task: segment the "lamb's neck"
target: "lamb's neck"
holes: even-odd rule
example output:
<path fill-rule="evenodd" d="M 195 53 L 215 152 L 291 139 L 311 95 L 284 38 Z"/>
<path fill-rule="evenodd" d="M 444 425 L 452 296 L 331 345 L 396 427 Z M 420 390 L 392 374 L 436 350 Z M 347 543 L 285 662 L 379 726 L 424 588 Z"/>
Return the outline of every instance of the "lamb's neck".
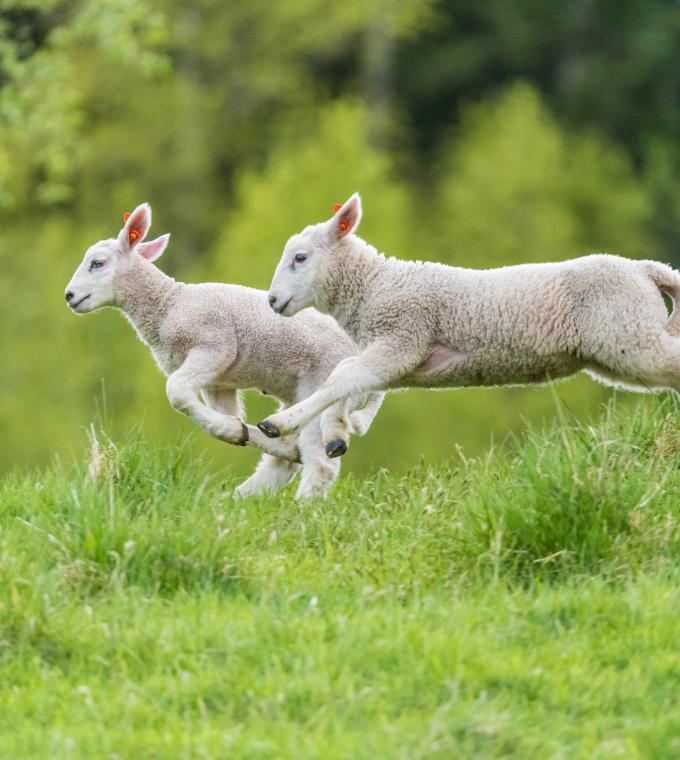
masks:
<path fill-rule="evenodd" d="M 126 271 L 115 285 L 116 304 L 128 318 L 142 340 L 153 349 L 159 341 L 160 326 L 167 313 L 170 301 L 179 284 L 151 263 L 140 260 L 131 270 Z"/>
<path fill-rule="evenodd" d="M 333 260 L 329 270 L 324 289 L 325 298 L 321 310 L 332 315 L 344 330 L 356 341 L 360 339 L 363 307 L 369 297 L 375 281 L 385 266 L 386 262 L 383 256 L 377 254 L 375 249 L 359 239 L 353 241 L 346 251 L 333 251 Z"/>

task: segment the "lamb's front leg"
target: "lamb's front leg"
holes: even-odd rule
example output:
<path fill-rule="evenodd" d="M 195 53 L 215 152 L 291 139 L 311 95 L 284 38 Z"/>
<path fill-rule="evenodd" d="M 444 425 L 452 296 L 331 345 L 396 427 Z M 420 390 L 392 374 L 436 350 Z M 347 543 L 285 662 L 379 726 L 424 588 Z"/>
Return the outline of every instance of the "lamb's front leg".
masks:
<path fill-rule="evenodd" d="M 269 440 L 259 429 L 245 424 L 237 416 L 212 408 L 201 399 L 200 394 L 203 389 L 210 387 L 220 373 L 221 367 L 211 352 L 195 351 L 190 353 L 182 366 L 168 377 L 166 387 L 168 399 L 175 410 L 187 415 L 200 427 L 211 436 L 233 445 L 251 446 L 274 456 L 294 462 L 299 462 L 299 454 L 296 440 L 276 442 Z M 226 392 L 220 398 L 220 409 L 232 409 L 238 412 L 239 406 L 235 395 L 231 400 Z"/>
<path fill-rule="evenodd" d="M 384 393 L 373 393 L 366 395 L 349 397 L 344 401 L 329 406 L 320 416 L 320 424 L 324 446 L 328 456 L 332 458 L 344 455 L 348 449 L 350 434 L 362 436 L 366 433 L 379 409 L 384 397 Z"/>
<path fill-rule="evenodd" d="M 324 447 L 319 420 L 315 420 L 300 432 L 300 445 L 302 464 L 299 484 L 296 494 L 296 498 L 301 501 L 317 497 L 324 497 L 339 475 L 340 469 L 340 459 L 328 458 Z"/>
<path fill-rule="evenodd" d="M 383 390 L 392 385 L 398 385 L 399 378 L 413 371 L 423 360 L 423 352 L 413 348 L 397 346 L 383 342 L 376 342 L 365 349 L 362 353 L 344 360 L 336 367 L 319 389 L 305 399 L 287 409 L 273 415 L 258 424 L 258 428 L 271 438 L 289 435 L 304 427 L 315 417 L 333 404 L 355 394 L 363 394 Z"/>
<path fill-rule="evenodd" d="M 272 450 L 272 441 L 264 436 L 260 430 L 253 426 L 240 422 L 245 419 L 245 413 L 241 391 L 230 389 L 223 389 L 218 387 L 202 388 L 201 394 L 206 403 L 210 408 L 236 419 L 248 430 L 248 438 L 245 444 L 240 441 L 236 445 L 245 445 L 262 450 L 263 455 Z M 278 460 L 282 466 L 282 472 L 287 472 L 286 464 L 292 467 L 288 480 L 296 473 L 300 462 L 299 443 L 296 439 L 290 439 L 287 446 L 280 450 L 284 452 L 290 452 L 290 456 L 275 455 L 274 459 Z M 264 469 L 264 473 L 276 469 L 268 465 Z M 259 469 L 259 464 L 252 477 L 254 478 Z"/>

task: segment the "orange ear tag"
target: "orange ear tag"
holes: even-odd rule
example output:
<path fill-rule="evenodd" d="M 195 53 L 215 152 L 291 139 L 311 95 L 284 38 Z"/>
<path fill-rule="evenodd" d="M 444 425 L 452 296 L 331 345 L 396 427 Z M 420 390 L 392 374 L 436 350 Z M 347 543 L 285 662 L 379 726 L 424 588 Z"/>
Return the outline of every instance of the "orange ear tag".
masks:
<path fill-rule="evenodd" d="M 128 232 L 129 245 L 132 245 L 139 239 L 140 235 L 139 231 L 133 229 Z M 124 212 L 123 217 L 124 222 L 127 222 L 131 215 L 131 212 Z"/>
<path fill-rule="evenodd" d="M 339 223 L 339 228 L 340 232 L 344 232 L 348 230 L 350 226 L 348 221 L 342 218 Z M 338 212 L 342 207 L 343 204 L 334 203 L 332 209 L 334 214 Z"/>

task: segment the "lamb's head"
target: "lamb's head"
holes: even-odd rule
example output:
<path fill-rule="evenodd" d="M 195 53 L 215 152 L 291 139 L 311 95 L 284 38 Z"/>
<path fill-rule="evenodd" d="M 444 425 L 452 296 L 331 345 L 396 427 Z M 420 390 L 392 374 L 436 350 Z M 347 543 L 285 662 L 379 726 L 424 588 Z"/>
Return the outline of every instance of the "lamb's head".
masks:
<path fill-rule="evenodd" d="M 167 246 L 170 235 L 166 234 L 150 242 L 143 242 L 151 226 L 151 207 L 145 202 L 139 206 L 130 214 L 126 216 L 124 225 L 115 239 L 107 239 L 99 241 L 89 248 L 66 288 L 65 297 L 70 308 L 77 313 L 86 313 L 102 307 L 115 305 L 115 287 L 118 277 L 134 276 L 134 267 L 143 259 L 151 262 L 159 258 Z"/>
<path fill-rule="evenodd" d="M 333 256 L 344 254 L 351 243 L 351 236 L 359 224 L 362 212 L 360 195 L 356 192 L 343 205 L 334 207 L 334 214 L 332 218 L 324 222 L 308 227 L 300 233 L 292 236 L 286 243 L 282 257 L 275 272 L 269 291 L 269 302 L 274 311 L 285 316 L 292 316 L 304 308 L 312 306 L 323 308 L 323 288 Z"/>

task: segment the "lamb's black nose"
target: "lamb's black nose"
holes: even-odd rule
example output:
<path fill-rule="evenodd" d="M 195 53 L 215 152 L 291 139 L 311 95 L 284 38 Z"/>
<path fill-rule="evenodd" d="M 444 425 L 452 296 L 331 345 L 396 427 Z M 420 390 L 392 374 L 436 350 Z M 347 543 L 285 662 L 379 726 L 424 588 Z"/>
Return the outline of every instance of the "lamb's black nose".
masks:
<path fill-rule="evenodd" d="M 65 294 L 65 298 L 68 303 L 73 299 L 74 295 L 75 294 L 71 291 L 67 291 Z"/>
<path fill-rule="evenodd" d="M 270 294 L 268 299 L 270 307 L 274 308 L 277 301 L 277 297 L 275 295 L 271 294 Z"/>

